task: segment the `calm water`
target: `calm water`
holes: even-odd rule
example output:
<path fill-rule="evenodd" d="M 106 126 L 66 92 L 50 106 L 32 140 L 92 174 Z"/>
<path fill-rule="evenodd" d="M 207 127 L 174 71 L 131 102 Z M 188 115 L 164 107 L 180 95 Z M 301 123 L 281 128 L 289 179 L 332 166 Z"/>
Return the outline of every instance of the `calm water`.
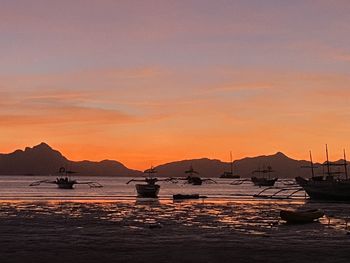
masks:
<path fill-rule="evenodd" d="M 29 187 L 30 183 L 36 181 L 49 179 L 52 177 L 32 176 L 0 176 L 0 199 L 5 200 L 97 200 L 124 200 L 135 199 L 136 193 L 134 182 L 127 185 L 126 182 L 132 178 L 98 177 L 73 177 L 79 182 L 96 181 L 104 186 L 101 188 L 91 188 L 86 185 L 76 185 L 74 190 L 70 190 L 58 189 L 54 184 L 44 184 L 34 187 Z M 207 196 L 213 200 L 249 199 L 252 199 L 252 195 L 257 193 L 264 188 L 255 187 L 249 182 L 239 185 L 229 185 L 234 180 L 216 179 L 219 184 L 204 184 L 201 186 L 192 186 L 181 182 L 176 184 L 168 182 L 160 182 L 161 187 L 159 196 L 160 200 L 167 199 L 171 199 L 173 194 L 191 194 L 196 193 Z M 283 182 L 278 182 L 276 186 L 284 186 Z M 55 179 L 53 176 L 51 180 Z"/>

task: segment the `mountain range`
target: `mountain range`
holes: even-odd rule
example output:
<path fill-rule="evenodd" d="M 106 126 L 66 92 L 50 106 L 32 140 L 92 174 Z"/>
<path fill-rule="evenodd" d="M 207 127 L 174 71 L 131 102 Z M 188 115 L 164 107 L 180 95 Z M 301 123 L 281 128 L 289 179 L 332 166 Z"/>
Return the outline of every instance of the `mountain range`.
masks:
<path fill-rule="evenodd" d="M 72 161 L 63 156 L 59 151 L 52 149 L 47 143 L 42 143 L 31 148 L 28 147 L 23 150 L 17 150 L 8 154 L 0 154 L 0 175 L 41 175 L 56 174 L 61 166 L 76 172 L 80 175 L 109 176 L 141 176 L 143 172 L 128 168 L 118 161 L 104 160 L 100 162 L 84 161 Z M 270 166 L 276 171 L 273 175 L 282 178 L 292 178 L 298 175 L 305 176 L 310 176 L 310 170 L 300 168 L 309 165 L 309 162 L 304 160 L 295 160 L 288 157 L 284 154 L 279 152 L 273 155 L 267 155 L 240 159 L 233 162 L 234 172 L 242 177 L 250 177 L 253 170 Z M 181 177 L 186 175 L 184 172 L 191 166 L 203 177 L 218 177 L 225 171 L 230 171 L 230 163 L 214 159 L 203 158 L 196 159 L 177 161 L 160 165 L 154 168 L 158 171 L 158 176 L 165 177 Z"/>

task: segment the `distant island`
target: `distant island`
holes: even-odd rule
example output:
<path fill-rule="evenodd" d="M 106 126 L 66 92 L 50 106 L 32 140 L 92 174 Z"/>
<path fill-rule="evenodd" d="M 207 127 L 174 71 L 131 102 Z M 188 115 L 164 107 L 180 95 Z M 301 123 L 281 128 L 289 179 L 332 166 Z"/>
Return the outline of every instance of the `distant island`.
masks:
<path fill-rule="evenodd" d="M 63 166 L 72 170 L 83 176 L 89 175 L 94 176 L 142 176 L 142 171 L 131 169 L 117 161 L 109 160 L 104 160 L 99 162 L 85 161 L 73 161 L 69 160 L 58 151 L 53 149 L 47 143 L 42 143 L 33 147 L 28 147 L 23 150 L 17 150 L 8 154 L 0 154 L 0 175 L 43 175 L 56 174 L 59 168 Z M 283 178 L 293 178 L 296 176 L 309 176 L 310 172 L 308 169 L 301 169 L 301 167 L 309 164 L 309 162 L 304 160 L 295 160 L 288 157 L 284 154 L 280 152 L 270 155 L 245 158 L 234 161 L 235 172 L 242 177 L 250 177 L 253 170 L 263 166 L 272 166 L 276 172 L 276 176 Z M 157 176 L 177 177 L 184 176 L 184 172 L 191 164 L 199 172 L 201 177 L 218 177 L 225 171 L 230 170 L 230 163 L 214 159 L 201 158 L 196 159 L 176 161 L 160 165 L 154 168 L 158 171 Z"/>

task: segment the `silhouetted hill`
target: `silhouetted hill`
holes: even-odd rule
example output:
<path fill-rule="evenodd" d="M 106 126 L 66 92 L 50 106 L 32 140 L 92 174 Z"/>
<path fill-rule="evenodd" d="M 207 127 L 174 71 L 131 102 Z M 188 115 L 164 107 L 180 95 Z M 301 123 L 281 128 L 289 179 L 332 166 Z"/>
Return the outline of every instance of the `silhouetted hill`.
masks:
<path fill-rule="evenodd" d="M 282 153 L 279 152 L 273 155 L 270 155 L 246 158 L 234 161 L 234 173 L 239 175 L 242 177 L 251 177 L 253 170 L 270 166 L 276 171 L 273 175 L 283 178 L 293 178 L 296 176 L 310 176 L 310 170 L 300 168 L 303 166 L 308 166 L 310 162 L 301 160 L 301 161 L 291 159 Z M 218 177 L 225 171 L 230 171 L 230 163 L 219 161 L 221 160 L 203 158 L 201 159 L 197 159 L 178 161 L 165 164 L 156 167 L 159 176 L 165 176 L 176 177 L 187 176 L 184 172 L 192 165 L 194 169 L 199 172 L 200 176 L 205 177 Z"/>
<path fill-rule="evenodd" d="M 77 172 L 81 175 L 114 176 L 141 176 L 142 172 L 125 167 L 122 163 L 110 160 L 105 160 L 100 162 L 82 161 L 77 162 L 69 160 L 58 151 L 53 149 L 44 142 L 31 148 L 28 147 L 24 150 L 18 150 L 9 154 L 0 154 L 0 175 L 41 175 L 56 174 L 60 167 L 64 166 L 69 169 Z M 270 166 L 276 171 L 273 175 L 283 178 L 293 178 L 296 176 L 310 176 L 310 169 L 303 169 L 300 167 L 309 165 L 308 161 L 300 160 L 302 161 L 292 159 L 280 152 L 273 155 L 266 155 L 255 157 L 249 157 L 234 161 L 234 173 L 244 177 L 251 177 L 253 170 Z M 158 176 L 169 177 L 179 177 L 186 176 L 185 171 L 192 165 L 195 170 L 199 172 L 201 177 L 218 177 L 225 171 L 229 171 L 230 167 L 230 163 L 220 161 L 215 159 L 202 158 L 200 159 L 185 160 L 172 162 L 155 167 L 158 172 Z M 321 167 L 316 173 L 323 173 Z"/>
<path fill-rule="evenodd" d="M 165 164 L 155 167 L 158 172 L 159 177 L 160 176 L 179 177 L 186 176 L 185 171 L 192 165 L 194 169 L 200 173 L 200 176 L 207 177 L 217 177 L 225 171 L 225 169 L 229 169 L 229 163 L 221 162 L 220 160 L 204 158 L 196 159 L 177 161 Z"/>
<path fill-rule="evenodd" d="M 244 158 L 240 160 L 235 161 L 234 164 L 236 168 L 237 173 L 244 177 L 249 177 L 252 175 L 252 171 L 258 169 L 265 169 L 270 165 L 275 172 L 270 175 L 277 176 L 281 178 L 293 178 L 297 176 L 310 176 L 310 169 L 305 169 L 301 167 L 305 166 L 309 166 L 311 162 L 303 160 L 295 160 L 290 158 L 281 152 L 277 152 L 276 154 L 272 155 L 266 155 L 255 157 Z"/>
<path fill-rule="evenodd" d="M 20 150 L 16 150 L 15 152 L 8 154 L 0 154 L 0 175 L 41 175 L 56 174 L 60 167 L 66 167 L 71 170 L 78 172 L 79 175 L 118 176 L 132 176 L 142 174 L 138 171 L 129 169 L 119 162 L 106 160 L 100 162 L 82 161 L 77 162 L 71 161 L 66 158 L 59 152 L 53 149 L 48 144 L 42 143 L 31 148 L 27 147 L 24 151 Z"/>

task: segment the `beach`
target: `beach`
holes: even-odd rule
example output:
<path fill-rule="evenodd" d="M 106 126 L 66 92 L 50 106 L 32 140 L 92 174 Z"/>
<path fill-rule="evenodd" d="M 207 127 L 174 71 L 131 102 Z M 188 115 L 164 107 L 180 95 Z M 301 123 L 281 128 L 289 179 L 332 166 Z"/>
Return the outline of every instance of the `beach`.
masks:
<path fill-rule="evenodd" d="M 253 193 L 262 190 L 251 185 L 243 186 L 222 185 L 219 196 L 217 185 L 189 186 L 170 185 L 162 184 L 160 199 L 135 198 L 134 186 L 125 187 L 125 179 L 102 178 L 98 180 L 107 186 L 103 189 L 92 189 L 78 186 L 75 190 L 62 190 L 52 186 L 31 188 L 27 185 L 33 178 L 23 177 L 18 178 L 2 177 L 2 183 L 8 187 L 2 190 L 0 205 L 0 262 L 282 262 L 348 262 L 350 255 L 350 238 L 346 225 L 350 204 L 344 203 L 321 203 L 302 199 L 282 200 L 261 199 L 252 197 Z M 302 225 L 289 225 L 279 219 L 280 209 L 291 209 L 300 207 L 323 209 L 327 216 L 315 223 Z M 173 201 L 170 194 L 176 192 L 186 193 L 195 191 L 209 197 L 205 199 L 186 201 Z M 230 195 L 238 191 L 240 196 Z"/>
<path fill-rule="evenodd" d="M 44 262 L 48 260 L 52 262 L 219 262 L 299 262 L 347 262 L 350 257 L 350 238 L 345 228 L 338 224 L 329 226 L 325 219 L 318 223 L 303 225 L 288 225 L 278 220 L 277 210 L 267 210 L 277 205 L 256 203 L 250 205 L 248 212 L 234 210 L 243 203 L 227 202 L 195 201 L 175 203 L 171 201 L 157 202 L 150 200 L 144 200 L 137 202 L 60 202 L 5 202 L 1 203 L 0 248 L 1 262 Z M 257 209 L 262 212 L 256 214 Z"/>

